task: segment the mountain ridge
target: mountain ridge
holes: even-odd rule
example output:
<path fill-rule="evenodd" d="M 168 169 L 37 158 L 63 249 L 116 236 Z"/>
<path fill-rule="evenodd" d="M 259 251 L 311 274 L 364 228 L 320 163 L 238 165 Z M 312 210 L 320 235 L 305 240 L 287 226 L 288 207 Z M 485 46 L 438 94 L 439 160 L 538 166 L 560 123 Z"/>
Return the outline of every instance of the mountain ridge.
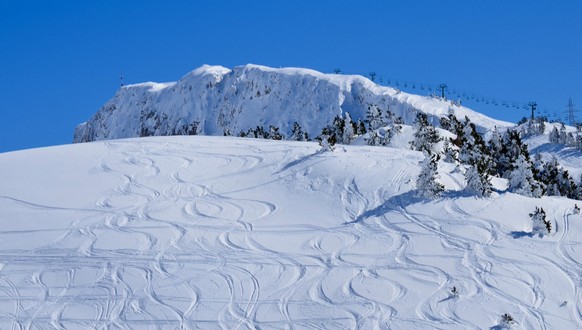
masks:
<path fill-rule="evenodd" d="M 319 135 L 323 127 L 331 123 L 335 117 L 349 112 L 353 120 L 365 119 L 367 108 L 373 106 L 389 110 L 409 125 L 415 120 L 415 111 L 422 111 L 430 115 L 434 124 L 438 126 L 438 118 L 452 111 L 461 119 L 467 116 L 482 130 L 490 130 L 496 127 L 508 127 L 514 124 L 493 119 L 451 101 L 438 98 L 405 93 L 391 87 L 381 86 L 362 76 L 356 75 L 328 74 L 309 69 L 297 68 L 274 68 L 251 64 L 230 69 L 220 66 L 203 65 L 187 74 L 176 82 L 158 83 L 151 82 L 122 86 L 104 106 L 86 122 L 76 126 L 73 143 L 144 136 L 175 135 L 222 135 L 226 132 L 236 135 L 241 132 L 257 126 L 277 126 L 285 136 L 289 136 L 294 122 L 298 122 L 304 131 L 313 137 Z"/>

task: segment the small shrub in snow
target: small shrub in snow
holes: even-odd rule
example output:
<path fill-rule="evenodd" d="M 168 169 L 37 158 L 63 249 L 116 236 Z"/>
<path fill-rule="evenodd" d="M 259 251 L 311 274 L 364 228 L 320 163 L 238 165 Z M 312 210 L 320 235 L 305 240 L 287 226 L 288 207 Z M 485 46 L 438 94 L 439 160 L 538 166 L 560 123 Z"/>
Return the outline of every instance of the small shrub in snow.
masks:
<path fill-rule="evenodd" d="M 458 297 L 460 292 L 459 291 L 456 287 L 457 286 L 453 286 L 451 289 L 450 294 L 451 297 Z"/>
<path fill-rule="evenodd" d="M 515 324 L 515 320 L 514 319 L 510 314 L 506 313 L 502 315 L 501 320 L 501 324 L 504 326 L 509 327 L 514 324 Z"/>
<path fill-rule="evenodd" d="M 533 223 L 532 226 L 532 234 L 542 236 L 551 232 L 552 228 L 551 222 L 546 219 L 546 215 L 545 211 L 541 208 L 536 207 L 535 212 L 528 215 L 531 217 Z"/>

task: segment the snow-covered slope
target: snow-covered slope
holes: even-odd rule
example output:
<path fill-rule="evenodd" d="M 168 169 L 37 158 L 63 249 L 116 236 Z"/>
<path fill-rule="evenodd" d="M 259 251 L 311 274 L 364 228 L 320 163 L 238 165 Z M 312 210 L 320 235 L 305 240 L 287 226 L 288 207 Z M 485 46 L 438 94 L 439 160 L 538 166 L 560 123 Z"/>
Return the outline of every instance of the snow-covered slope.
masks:
<path fill-rule="evenodd" d="M 296 68 L 285 68 L 277 69 L 255 65 L 236 67 L 231 70 L 223 67 L 205 65 L 191 72 L 177 82 L 169 83 L 147 83 L 124 86 L 90 119 L 76 128 L 73 142 L 80 142 L 155 135 L 222 135 L 228 130 L 234 135 L 260 125 L 268 129 L 269 125 L 278 126 L 285 135 L 290 135 L 293 122 L 298 122 L 311 137 L 319 135 L 323 127 L 331 123 L 334 117 L 348 111 L 354 120 L 365 117 L 368 107 L 374 105 L 391 111 L 404 119 L 404 123 L 412 123 L 417 109 L 434 116 L 433 123 L 438 125 L 438 117 L 446 115 L 451 108 L 460 119 L 468 115 L 477 126 L 488 129 L 513 125 L 508 123 L 495 120 L 445 100 L 404 93 L 389 87 L 382 87 L 361 76 L 326 74 L 311 70 Z"/>
<path fill-rule="evenodd" d="M 321 153 L 315 143 L 196 136 L 192 137 L 156 137 L 81 144 L 0 154 L 0 255 L 0 328 L 197 328 L 460 329 L 501 329 L 501 314 L 513 315 L 516 329 L 582 329 L 582 216 L 573 214 L 574 201 L 556 197 L 533 199 L 504 192 L 506 182 L 498 178 L 492 198 L 480 199 L 462 194 L 463 178 L 452 166 L 441 164 L 441 180 L 449 190 L 443 198 L 431 201 L 415 198 L 414 184 L 422 154 L 410 150 L 361 146 L 338 146 L 335 152 Z M 527 236 L 532 224 L 528 215 L 537 205 L 545 208 L 556 232 L 542 238 Z M 156 93 L 170 93 L 171 86 Z M 451 295 L 452 286 L 457 288 L 458 295 Z M 132 93 L 129 86 L 120 93 Z"/>

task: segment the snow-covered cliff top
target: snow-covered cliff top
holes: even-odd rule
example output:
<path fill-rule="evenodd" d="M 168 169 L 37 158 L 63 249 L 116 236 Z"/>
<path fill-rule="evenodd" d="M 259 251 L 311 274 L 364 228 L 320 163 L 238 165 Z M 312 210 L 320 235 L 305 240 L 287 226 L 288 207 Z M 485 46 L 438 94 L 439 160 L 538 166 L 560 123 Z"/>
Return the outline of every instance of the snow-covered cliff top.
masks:
<path fill-rule="evenodd" d="M 356 75 L 326 74 L 305 68 L 275 68 L 249 64 L 230 69 L 219 66 L 204 65 L 185 75 L 178 82 L 162 83 L 149 82 L 124 86 L 88 121 L 78 126 L 75 132 L 74 142 L 156 135 L 175 135 L 192 134 L 221 135 L 226 131 L 237 134 L 250 128 L 273 125 L 280 128 L 283 134 L 289 134 L 294 122 L 298 122 L 311 136 L 315 136 L 338 115 L 348 112 L 354 120 L 365 118 L 367 109 L 371 106 L 388 109 L 397 116 L 401 116 L 405 123 L 413 123 L 415 111 L 422 111 L 432 116 L 434 124 L 438 124 L 438 118 L 452 111 L 460 118 L 467 116 L 478 126 L 486 130 L 495 127 L 506 127 L 514 124 L 493 119 L 450 101 L 433 97 L 408 94 L 390 87 L 382 87 L 362 76 Z"/>

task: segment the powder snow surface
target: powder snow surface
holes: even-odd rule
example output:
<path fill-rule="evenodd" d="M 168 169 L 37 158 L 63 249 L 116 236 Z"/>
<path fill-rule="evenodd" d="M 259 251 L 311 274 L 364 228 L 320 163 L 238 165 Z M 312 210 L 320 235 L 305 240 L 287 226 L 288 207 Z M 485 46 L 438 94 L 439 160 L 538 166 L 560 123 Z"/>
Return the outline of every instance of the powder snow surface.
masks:
<path fill-rule="evenodd" d="M 444 329 L 501 329 L 501 314 L 513 315 L 516 329 L 582 329 L 582 216 L 573 214 L 574 201 L 556 197 L 533 199 L 505 192 L 506 180 L 493 180 L 496 189 L 491 198 L 478 199 L 462 192 L 464 178 L 452 165 L 440 163 L 441 180 L 449 190 L 442 198 L 432 201 L 415 198 L 414 184 L 422 154 L 410 150 L 363 146 L 337 146 L 335 152 L 321 153 L 315 143 L 196 136 L 192 137 L 162 137 L 108 141 L 0 154 L 0 328 L 182 328 L 213 328 Z M 545 208 L 555 232 L 542 238 L 528 235 L 532 225 L 528 215 L 537 206 Z M 458 296 L 450 294 L 453 286 L 459 290 Z"/>

